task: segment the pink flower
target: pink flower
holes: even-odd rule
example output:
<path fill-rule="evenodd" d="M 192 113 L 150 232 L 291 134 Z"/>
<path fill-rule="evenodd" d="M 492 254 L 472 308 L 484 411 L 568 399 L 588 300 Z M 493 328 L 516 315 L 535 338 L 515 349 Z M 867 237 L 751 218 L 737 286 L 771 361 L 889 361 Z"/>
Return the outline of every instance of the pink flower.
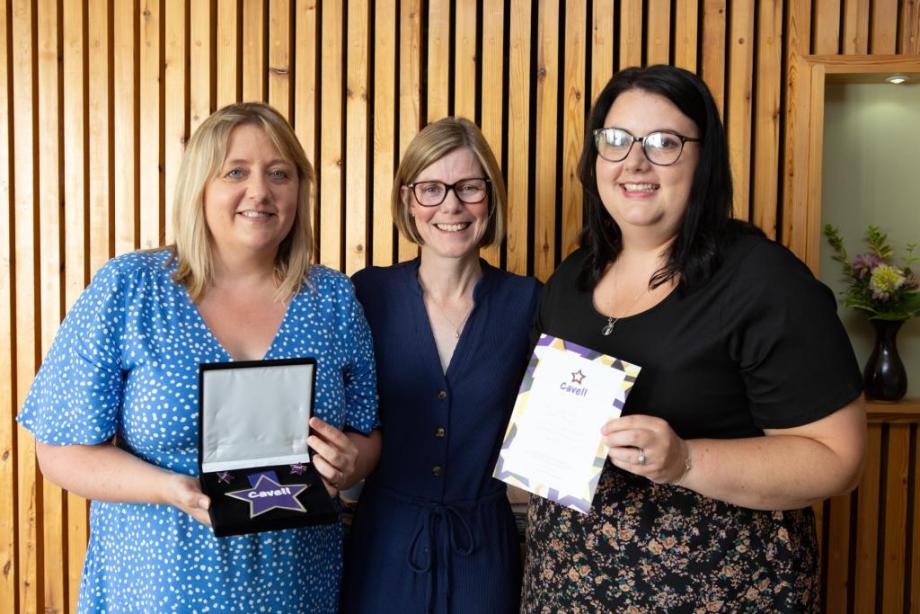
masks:
<path fill-rule="evenodd" d="M 854 260 L 852 265 L 854 270 L 858 273 L 860 278 L 864 277 L 872 271 L 877 266 L 883 263 L 882 259 L 875 253 L 870 252 L 863 254 L 857 255 Z"/>

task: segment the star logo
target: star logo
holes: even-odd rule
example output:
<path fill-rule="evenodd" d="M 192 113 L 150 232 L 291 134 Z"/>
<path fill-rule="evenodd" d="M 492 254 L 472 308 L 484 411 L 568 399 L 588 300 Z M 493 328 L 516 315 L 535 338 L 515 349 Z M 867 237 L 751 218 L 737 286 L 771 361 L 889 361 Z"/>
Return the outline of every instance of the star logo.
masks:
<path fill-rule="evenodd" d="M 290 470 L 291 474 L 296 475 L 301 475 L 305 473 L 307 468 L 306 464 L 300 463 L 297 463 L 290 465 Z"/>
<path fill-rule="evenodd" d="M 218 483 L 230 484 L 234 476 L 229 472 L 217 472 Z"/>
<path fill-rule="evenodd" d="M 252 488 L 224 493 L 229 497 L 250 503 L 250 519 L 275 509 L 281 509 L 299 512 L 306 512 L 306 509 L 296 497 L 309 487 L 305 484 L 281 484 L 273 471 L 248 476 Z"/>
<path fill-rule="evenodd" d="M 580 369 L 577 371 L 571 373 L 572 377 L 571 384 L 582 384 L 586 376 Z"/>

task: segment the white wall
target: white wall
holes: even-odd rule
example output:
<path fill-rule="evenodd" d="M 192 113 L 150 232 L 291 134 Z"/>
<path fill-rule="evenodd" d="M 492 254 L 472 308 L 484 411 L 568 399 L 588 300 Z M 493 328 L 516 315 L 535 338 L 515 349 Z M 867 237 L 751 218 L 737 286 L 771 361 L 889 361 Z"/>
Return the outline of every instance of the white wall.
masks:
<path fill-rule="evenodd" d="M 920 243 L 920 74 L 910 82 L 901 85 L 828 83 L 826 90 L 823 172 L 822 224 L 831 223 L 840 229 L 850 258 L 866 250 L 862 240 L 867 225 L 874 224 L 888 234 L 891 243 L 899 257 L 909 242 Z M 920 318 L 913 318 L 902 327 L 898 337 L 898 349 L 908 373 L 908 397 L 920 398 Z M 838 310 L 849 333 L 861 367 L 865 365 L 874 343 L 874 333 L 864 316 L 841 306 Z M 844 288 L 840 265 L 830 259 L 831 252 L 826 240 L 822 239 L 820 278 L 837 293 Z"/>

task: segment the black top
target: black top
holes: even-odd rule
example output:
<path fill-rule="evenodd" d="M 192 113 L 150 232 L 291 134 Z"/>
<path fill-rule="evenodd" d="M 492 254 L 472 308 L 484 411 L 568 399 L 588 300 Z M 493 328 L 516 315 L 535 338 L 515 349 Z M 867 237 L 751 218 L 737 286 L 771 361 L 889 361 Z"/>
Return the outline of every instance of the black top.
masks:
<path fill-rule="evenodd" d="M 848 337 L 837 316 L 834 296 L 788 249 L 756 235 L 740 236 L 725 251 L 723 264 L 707 283 L 689 293 L 679 287 L 661 302 L 643 313 L 617 320 L 613 334 L 605 337 L 600 332 L 608 320 L 593 307 L 592 291 L 578 291 L 576 280 L 587 256 L 587 250 L 578 250 L 563 262 L 547 284 L 537 317 L 536 329 L 642 366 L 642 370 L 623 411 L 663 417 L 681 438 L 737 438 L 762 434 L 762 429 L 794 427 L 818 420 L 847 404 L 861 393 L 861 378 Z"/>
<path fill-rule="evenodd" d="M 642 370 L 628 398 L 625 411 L 660 416 L 683 438 L 734 438 L 761 435 L 764 428 L 789 428 L 818 420 L 851 402 L 861 393 L 861 379 L 848 339 L 837 317 L 833 296 L 788 250 L 759 236 L 743 235 L 724 248 L 722 264 L 709 280 L 690 292 L 680 286 L 654 308 L 618 322 L 610 337 L 600 334 L 608 319 L 594 310 L 591 291 L 579 291 L 576 279 L 588 252 L 577 251 L 562 264 L 547 285 L 537 316 L 537 332 L 546 332 L 640 365 Z M 604 612 L 659 611 L 819 612 L 820 592 L 813 510 L 757 511 L 712 499 L 678 486 L 659 484 L 617 468 L 606 462 L 589 514 L 582 514 L 536 496 L 531 498 L 521 612 L 570 611 Z"/>

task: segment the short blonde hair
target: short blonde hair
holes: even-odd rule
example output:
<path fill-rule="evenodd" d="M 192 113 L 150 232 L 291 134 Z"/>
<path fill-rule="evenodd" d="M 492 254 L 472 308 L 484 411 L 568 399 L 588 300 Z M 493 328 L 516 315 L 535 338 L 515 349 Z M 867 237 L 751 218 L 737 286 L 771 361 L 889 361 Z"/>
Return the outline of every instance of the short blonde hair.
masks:
<path fill-rule="evenodd" d="M 291 230 L 279 246 L 274 265 L 274 273 L 279 299 L 286 300 L 298 292 L 307 276 L 312 258 L 312 234 L 310 212 L 310 192 L 313 180 L 313 169 L 291 126 L 281 114 L 269 105 L 256 102 L 230 104 L 215 112 L 202 123 L 189 140 L 177 176 L 173 209 L 175 243 L 171 247 L 178 264 L 174 277 L 175 281 L 185 285 L 193 301 L 199 300 L 209 284 L 213 282 L 212 238 L 206 224 L 204 212 L 204 194 L 207 184 L 217 176 L 225 160 L 232 130 L 241 125 L 256 125 L 264 130 L 281 156 L 296 168 L 299 181 L 296 213 Z"/>
<path fill-rule="evenodd" d="M 407 239 L 419 245 L 424 244 L 407 204 L 402 201 L 401 189 L 414 181 L 423 170 L 438 160 L 460 148 L 467 148 L 472 151 L 490 182 L 489 197 L 489 221 L 479 247 L 489 246 L 503 239 L 507 202 L 506 188 L 499 166 L 490 147 L 477 126 L 466 118 L 458 117 L 445 117 L 427 126 L 416 135 L 408 146 L 395 176 L 391 197 L 392 216 L 399 230 Z"/>

